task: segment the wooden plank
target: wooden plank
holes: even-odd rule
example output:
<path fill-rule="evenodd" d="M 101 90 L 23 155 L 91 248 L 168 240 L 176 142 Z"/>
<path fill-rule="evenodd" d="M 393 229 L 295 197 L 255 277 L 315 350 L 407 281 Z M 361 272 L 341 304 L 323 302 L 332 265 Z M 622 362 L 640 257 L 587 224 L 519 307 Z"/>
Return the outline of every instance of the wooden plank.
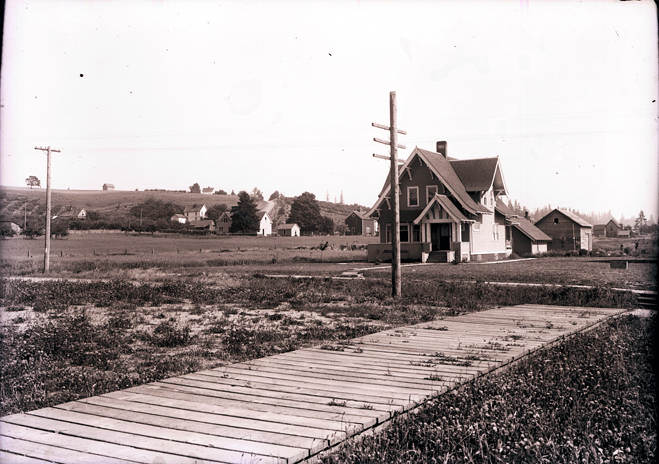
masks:
<path fill-rule="evenodd" d="M 132 447 L 151 452 L 155 455 L 163 453 L 176 462 L 187 462 L 194 463 L 201 459 L 206 461 L 226 463 L 243 461 L 247 455 L 255 462 L 266 463 L 274 463 L 278 460 L 270 456 L 263 456 L 255 453 L 234 451 L 205 446 L 195 445 L 166 439 L 154 438 L 136 433 L 111 430 L 104 428 L 83 425 L 24 414 L 18 414 L 2 418 L 3 422 L 15 425 L 48 431 L 62 438 L 76 437 L 83 438 L 89 441 L 95 440 L 94 447 L 99 445 L 96 443 L 120 445 L 130 443 Z"/>
<path fill-rule="evenodd" d="M 4 452 L 25 455 L 40 462 L 53 462 L 63 464 L 68 464 L 74 462 L 77 464 L 98 464 L 102 462 L 104 464 L 130 464 L 140 461 L 124 460 L 113 457 L 92 452 L 83 452 L 59 446 L 57 446 L 57 440 L 53 440 L 53 444 L 47 444 L 34 441 L 30 441 L 3 435 L 0 438 L 0 447 Z M 2 428 L 3 423 L 0 423 L 0 428 Z M 1 461 L 4 464 L 4 460 Z"/>
<path fill-rule="evenodd" d="M 241 405 L 245 406 L 249 405 L 256 410 L 272 406 L 281 406 L 291 408 L 294 415 L 321 417 L 329 418 L 324 416 L 316 416 L 316 413 L 327 414 L 341 414 L 346 413 L 368 419 L 375 418 L 382 416 L 382 411 L 365 410 L 358 408 L 330 406 L 326 404 L 300 402 L 296 404 L 292 404 L 288 401 L 282 401 L 276 398 L 267 398 L 251 395 L 239 394 L 229 391 L 208 390 L 194 387 L 187 387 L 161 383 L 143 385 L 144 393 L 149 392 L 153 394 L 157 392 L 175 392 L 192 394 L 205 398 L 217 398 L 234 400 L 239 401 Z"/>
<path fill-rule="evenodd" d="M 358 424 L 364 427 L 369 427 L 377 422 L 376 417 L 351 414 L 347 411 L 340 410 L 328 412 L 285 407 L 269 404 L 252 403 L 208 395 L 201 395 L 197 393 L 179 391 L 171 389 L 166 389 L 142 388 L 136 387 L 129 390 L 130 392 L 140 394 L 196 402 L 202 402 L 219 406 L 224 408 L 243 409 L 257 412 L 270 414 L 272 413 L 296 416 L 302 418 L 308 418 L 344 422 L 352 424 Z"/>
<path fill-rule="evenodd" d="M 81 413 L 62 409 L 44 408 L 26 414 L 50 420 L 94 427 L 112 431 L 124 432 L 129 430 L 133 434 L 190 444 L 197 445 L 250 454 L 274 457 L 284 457 L 289 460 L 296 461 L 309 455 L 309 449 L 290 447 L 282 445 L 265 443 L 218 436 L 206 433 L 193 432 L 181 430 L 175 428 L 143 424 L 123 419 L 118 419 Z M 237 455 L 230 455 L 222 459 L 233 459 Z"/>
<path fill-rule="evenodd" d="M 360 423 L 343 422 L 339 420 L 316 419 L 271 412 L 261 412 L 225 406 L 218 406 L 206 401 L 202 402 L 186 400 L 182 400 L 175 398 L 167 398 L 160 396 L 132 393 L 125 391 L 109 393 L 101 396 L 108 398 L 132 401 L 150 405 L 162 405 L 164 400 L 173 401 L 178 401 L 178 405 L 191 407 L 194 405 L 198 407 L 201 406 L 207 409 L 212 409 L 214 414 L 222 415 L 234 418 L 250 419 L 262 422 L 269 422 L 279 424 L 297 425 L 304 427 L 311 427 L 323 430 L 342 431 L 348 428 L 362 428 Z"/>
<path fill-rule="evenodd" d="M 161 405 L 155 405 L 98 396 L 79 400 L 80 403 L 95 405 L 130 411 L 134 411 L 166 417 L 178 418 L 205 424 L 230 426 L 247 430 L 289 434 L 294 436 L 305 437 L 327 442 L 328 437 L 331 433 L 326 430 L 312 427 L 305 427 L 241 418 L 236 418 L 210 412 L 214 408 L 204 408 L 196 404 L 189 404 L 173 400 L 162 399 Z"/>
<path fill-rule="evenodd" d="M 44 430 L 7 423 L 2 417 L 2 435 L 23 440 L 66 449 L 88 454 L 96 457 L 84 462 L 95 463 L 111 458 L 116 458 L 120 461 L 130 461 L 145 464 L 150 464 L 157 460 L 164 463 L 174 463 L 195 464 L 195 459 L 183 456 L 148 450 L 133 446 L 132 435 L 128 441 L 131 445 L 121 445 L 88 438 L 82 438 Z M 70 458 L 64 462 L 70 462 Z"/>
<path fill-rule="evenodd" d="M 114 408 L 76 401 L 56 406 L 55 408 L 87 414 L 94 416 L 109 417 L 124 420 L 128 417 L 131 422 L 172 428 L 185 431 L 204 433 L 212 435 L 266 443 L 279 444 L 290 447 L 308 449 L 312 453 L 325 447 L 321 440 L 282 433 L 268 432 L 224 425 L 220 425 L 154 414 L 149 414 L 132 410 Z"/>
<path fill-rule="evenodd" d="M 49 462 L 53 462 L 40 459 L 34 458 L 2 451 L 0 451 L 0 463 L 7 464 L 41 464 Z"/>

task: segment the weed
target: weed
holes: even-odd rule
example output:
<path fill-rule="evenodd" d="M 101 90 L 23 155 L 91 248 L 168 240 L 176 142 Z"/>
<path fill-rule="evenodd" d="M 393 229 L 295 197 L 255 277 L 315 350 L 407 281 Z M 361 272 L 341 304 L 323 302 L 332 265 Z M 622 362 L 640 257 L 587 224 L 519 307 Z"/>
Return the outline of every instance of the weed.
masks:
<path fill-rule="evenodd" d="M 328 406 L 332 406 L 345 407 L 347 403 L 345 402 L 347 401 L 339 401 L 335 399 L 332 399 L 331 401 L 327 403 Z"/>

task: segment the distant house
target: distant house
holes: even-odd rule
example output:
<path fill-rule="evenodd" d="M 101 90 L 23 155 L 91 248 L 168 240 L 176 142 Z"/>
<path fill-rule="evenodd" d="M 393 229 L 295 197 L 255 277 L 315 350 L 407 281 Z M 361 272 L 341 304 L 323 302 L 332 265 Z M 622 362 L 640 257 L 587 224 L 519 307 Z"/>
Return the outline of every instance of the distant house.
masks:
<path fill-rule="evenodd" d="M 207 208 L 205 204 L 199 205 L 194 205 L 190 206 L 186 206 L 183 213 L 186 217 L 188 223 L 199 221 L 206 218 Z"/>
<path fill-rule="evenodd" d="M 256 235 L 268 236 L 272 235 L 272 221 L 270 217 L 267 212 L 261 211 L 258 213 L 260 218 L 259 223 L 259 229 Z"/>
<path fill-rule="evenodd" d="M 224 211 L 218 218 L 216 226 L 216 232 L 219 234 L 230 234 L 230 229 L 232 222 L 231 213 L 228 211 Z"/>
<path fill-rule="evenodd" d="M 345 218 L 346 230 L 347 235 L 377 235 L 378 231 L 378 224 L 376 220 L 367 216 L 366 213 L 358 211 L 354 211 Z"/>
<path fill-rule="evenodd" d="M 205 187 L 207 188 L 203 188 L 201 191 L 202 194 L 213 194 L 215 190 L 213 187 Z"/>
<path fill-rule="evenodd" d="M 593 236 L 596 237 L 605 237 L 606 235 L 606 225 L 604 224 L 598 224 L 593 226 Z"/>
<path fill-rule="evenodd" d="M 177 222 L 181 224 L 186 224 L 187 220 L 187 218 L 185 215 L 176 213 L 178 214 L 174 214 L 170 219 L 171 222 Z"/>
<path fill-rule="evenodd" d="M 629 233 L 628 230 L 625 234 L 625 230 L 623 226 L 615 221 L 614 219 L 610 219 L 605 226 L 606 233 L 606 237 L 615 237 L 622 236 L 620 235 L 629 237 Z"/>
<path fill-rule="evenodd" d="M 109 183 L 105 183 L 104 185 L 103 183 L 102 189 L 103 191 L 107 191 L 114 190 L 115 188 L 115 186 L 113 184 Z"/>
<path fill-rule="evenodd" d="M 632 236 L 632 231 L 629 229 L 622 229 L 617 232 L 617 237 L 620 238 L 628 238 Z"/>
<path fill-rule="evenodd" d="M 202 219 L 189 223 L 189 227 L 193 229 L 194 230 L 203 230 L 211 232 L 211 231 L 215 230 L 215 223 L 213 220 L 209 219 Z"/>
<path fill-rule="evenodd" d="M 567 251 L 592 250 L 592 238 L 593 226 L 585 220 L 569 210 L 557 208 L 551 211 L 535 223 L 535 226 L 551 237 L 552 241 L 549 244 L 549 250 L 565 250 Z"/>
<path fill-rule="evenodd" d="M 282 224 L 277 227 L 277 236 L 283 236 L 300 237 L 300 226 L 296 223 L 291 224 Z"/>
<path fill-rule="evenodd" d="M 87 215 L 87 213 L 85 209 L 83 208 L 78 212 L 77 217 L 79 219 L 86 219 Z"/>

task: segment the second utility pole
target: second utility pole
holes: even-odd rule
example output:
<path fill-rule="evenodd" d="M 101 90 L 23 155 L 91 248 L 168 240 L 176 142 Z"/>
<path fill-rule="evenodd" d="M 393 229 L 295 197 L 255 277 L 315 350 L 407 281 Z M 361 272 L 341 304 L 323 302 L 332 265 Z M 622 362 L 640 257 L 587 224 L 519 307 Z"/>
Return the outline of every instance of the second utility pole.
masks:
<path fill-rule="evenodd" d="M 397 128 L 397 120 L 396 91 L 390 92 L 390 123 L 389 127 L 372 122 L 372 126 L 389 131 L 391 136 L 389 141 L 374 138 L 374 141 L 390 146 L 390 157 L 374 154 L 373 156 L 378 158 L 389 159 L 391 163 L 390 172 L 390 191 L 392 198 L 391 202 L 393 219 L 392 229 L 392 296 L 396 297 L 400 297 L 402 292 L 401 285 L 400 246 L 400 217 L 399 198 L 400 194 L 398 170 L 397 148 L 405 149 L 405 145 L 398 145 L 397 140 L 398 133 L 405 135 L 406 132 Z"/>
<path fill-rule="evenodd" d="M 57 149 L 53 149 L 50 146 L 46 147 L 35 147 L 35 150 L 47 151 L 47 175 L 46 182 L 47 180 L 46 197 L 46 222 L 45 239 L 44 262 L 44 267 L 43 272 L 48 274 L 50 261 L 49 259 L 51 232 L 51 190 L 50 186 L 51 172 L 51 152 L 61 152 Z"/>

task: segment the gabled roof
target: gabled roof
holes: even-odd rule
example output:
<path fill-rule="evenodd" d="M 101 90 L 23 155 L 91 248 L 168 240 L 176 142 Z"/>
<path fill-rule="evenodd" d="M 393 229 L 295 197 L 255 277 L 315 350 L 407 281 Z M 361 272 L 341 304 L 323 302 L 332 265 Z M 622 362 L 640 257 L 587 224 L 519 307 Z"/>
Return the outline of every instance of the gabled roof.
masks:
<path fill-rule="evenodd" d="M 439 204 L 447 213 L 451 217 L 458 222 L 466 222 L 471 221 L 460 212 L 460 211 L 446 195 L 436 194 L 419 215 L 414 219 L 413 223 L 417 224 L 422 221 L 423 218 L 434 205 L 435 204 Z"/>
<path fill-rule="evenodd" d="M 278 226 L 277 225 L 277 230 L 288 230 L 293 228 L 294 227 L 299 227 L 297 223 L 291 223 L 293 224 L 285 223 L 287 224 L 282 224 Z"/>
<path fill-rule="evenodd" d="M 607 225 L 612 222 L 618 229 L 623 229 L 622 225 L 621 225 L 616 221 L 612 218 L 605 224 Z"/>
<path fill-rule="evenodd" d="M 473 214 L 482 213 L 491 213 L 492 211 L 480 204 L 475 202 L 467 192 L 462 182 L 453 168 L 450 161 L 441 154 L 415 147 L 410 155 L 405 162 L 399 169 L 399 178 L 407 168 L 415 156 L 419 156 L 431 170 L 435 176 L 439 178 L 464 209 Z M 385 185 L 378 199 L 375 204 L 367 214 L 370 217 L 390 191 L 389 179 L 387 178 Z"/>
<path fill-rule="evenodd" d="M 361 219 L 366 220 L 370 219 L 367 214 L 367 212 L 357 211 L 355 210 L 351 212 L 347 217 L 349 217 L 354 214 L 355 215 Z"/>
<path fill-rule="evenodd" d="M 560 208 L 556 208 L 551 211 L 535 222 L 536 226 L 539 223 L 555 211 L 560 213 L 569 219 L 577 224 L 582 227 L 592 228 L 592 225 L 585 220 L 574 213 L 568 210 Z"/>
<path fill-rule="evenodd" d="M 259 220 L 261 220 L 265 217 L 267 216 L 269 221 L 272 221 L 271 220 L 270 216 L 269 216 L 267 211 L 257 211 L 257 213 Z"/>
<path fill-rule="evenodd" d="M 483 191 L 487 191 L 493 185 L 497 171 L 499 161 L 498 157 L 461 160 L 451 160 L 449 161 L 468 192 Z"/>
<path fill-rule="evenodd" d="M 495 210 L 502 214 L 502 215 L 507 218 L 518 217 L 520 216 L 508 206 L 499 198 L 497 198 L 496 201 L 495 206 Z"/>
<path fill-rule="evenodd" d="M 186 216 L 182 214 L 178 213 L 176 213 L 170 218 L 173 219 L 186 219 Z"/>
<path fill-rule="evenodd" d="M 193 212 L 198 212 L 206 205 L 197 205 L 195 204 L 191 206 L 186 206 L 184 209 L 184 213 Z"/>
<path fill-rule="evenodd" d="M 190 223 L 190 227 L 191 226 L 195 228 L 201 228 L 214 227 L 215 224 L 213 220 L 207 219 L 203 219 L 201 220 L 195 221 Z"/>
<path fill-rule="evenodd" d="M 553 239 L 538 228 L 525 218 L 518 218 L 514 224 L 511 225 L 529 238 L 534 241 L 550 241 Z"/>

